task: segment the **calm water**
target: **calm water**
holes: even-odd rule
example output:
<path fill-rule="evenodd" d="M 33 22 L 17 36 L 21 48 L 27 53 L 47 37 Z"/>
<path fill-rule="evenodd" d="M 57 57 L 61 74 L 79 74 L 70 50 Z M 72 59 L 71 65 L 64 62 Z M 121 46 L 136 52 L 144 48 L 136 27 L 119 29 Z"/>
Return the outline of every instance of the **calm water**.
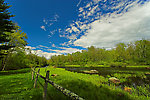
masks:
<path fill-rule="evenodd" d="M 110 75 L 116 73 L 120 73 L 133 74 L 138 71 L 139 72 L 147 72 L 148 70 L 144 68 L 134 67 L 121 68 L 117 68 L 105 67 L 61 67 L 64 68 L 69 71 L 74 72 L 83 73 L 83 71 L 97 70 L 99 75 L 101 75 L 105 77 L 105 76 Z"/>
<path fill-rule="evenodd" d="M 69 71 L 73 72 L 84 73 L 84 71 L 97 70 L 98 72 L 97 74 L 105 77 L 109 77 L 107 76 L 109 75 L 113 77 L 113 74 L 117 73 L 132 74 L 137 74 L 137 72 L 140 73 L 146 72 L 150 72 L 150 70 L 149 70 L 145 68 L 134 67 L 120 68 L 103 67 L 102 67 L 61 67 L 64 68 Z M 121 83 L 121 85 L 133 85 L 131 86 L 144 85 L 149 84 L 150 86 L 150 75 L 146 75 L 147 78 L 145 79 L 146 78 L 136 77 L 132 77 L 128 78 L 130 79 L 130 82 L 126 81 L 128 82 Z"/>

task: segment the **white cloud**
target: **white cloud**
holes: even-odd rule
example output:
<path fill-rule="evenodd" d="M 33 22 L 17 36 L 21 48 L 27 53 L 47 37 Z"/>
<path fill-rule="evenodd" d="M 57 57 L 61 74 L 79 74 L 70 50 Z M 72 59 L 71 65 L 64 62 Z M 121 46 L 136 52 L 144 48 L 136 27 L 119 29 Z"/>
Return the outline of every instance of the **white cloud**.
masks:
<path fill-rule="evenodd" d="M 98 5 L 94 6 L 91 10 L 90 8 L 90 12 L 88 12 L 87 16 L 90 16 L 94 14 L 92 13 L 94 13 L 97 8 L 98 10 Z"/>
<path fill-rule="evenodd" d="M 63 42 L 65 43 L 60 43 L 61 46 L 67 46 L 68 47 L 69 46 L 68 42 Z"/>
<path fill-rule="evenodd" d="M 52 47 L 56 47 L 55 44 L 52 44 Z"/>
<path fill-rule="evenodd" d="M 56 14 L 52 17 L 54 18 L 49 20 L 51 22 L 57 22 L 59 17 L 58 14 Z"/>
<path fill-rule="evenodd" d="M 52 56 L 56 55 L 60 55 L 60 53 L 53 53 L 45 52 L 41 50 L 33 50 L 37 48 L 29 46 L 28 46 L 24 47 L 27 48 L 31 49 L 32 50 L 28 50 L 26 49 L 26 53 L 29 54 L 31 51 L 31 53 L 39 56 L 42 57 L 42 56 L 46 58 L 46 59 L 50 59 Z M 46 46 L 39 45 L 41 46 L 39 47 L 44 47 L 48 49 Z"/>
<path fill-rule="evenodd" d="M 57 31 L 57 29 L 56 29 L 52 31 L 50 31 L 51 36 L 55 34 Z"/>
<path fill-rule="evenodd" d="M 37 46 L 40 48 L 49 48 L 49 47 L 41 45 Z"/>
<path fill-rule="evenodd" d="M 79 32 L 78 28 L 74 26 L 72 26 L 72 30 L 75 32 Z"/>
<path fill-rule="evenodd" d="M 29 46 L 28 46 L 25 46 L 25 48 L 28 48 L 33 50 L 37 48 Z"/>
<path fill-rule="evenodd" d="M 45 32 L 46 30 L 45 26 L 41 26 L 40 28 L 44 30 Z"/>
<path fill-rule="evenodd" d="M 92 0 L 96 3 L 97 3 L 102 0 Z M 106 0 L 103 1 L 105 2 Z"/>
<path fill-rule="evenodd" d="M 76 48 L 70 48 L 62 47 L 58 47 L 63 50 L 58 50 L 48 49 L 48 50 L 56 52 L 58 54 L 71 53 L 77 52 L 77 51 L 81 52 L 81 50 Z"/>
<path fill-rule="evenodd" d="M 76 40 L 77 38 L 76 34 L 72 34 L 71 36 L 68 36 L 68 39 L 72 40 Z"/>
<path fill-rule="evenodd" d="M 83 12 L 83 8 L 81 6 L 79 9 L 79 12 Z"/>
<path fill-rule="evenodd" d="M 82 37 L 74 42 L 74 45 L 77 46 L 87 47 L 93 45 L 99 47 L 113 47 L 116 43 L 123 42 L 127 43 L 128 42 L 137 40 L 143 38 L 150 38 L 150 2 L 140 6 L 138 5 L 135 3 L 127 7 L 130 7 L 134 5 L 132 8 L 128 9 L 128 12 L 122 12 L 122 15 L 115 14 L 118 12 L 115 12 L 106 16 L 101 17 L 100 19 L 88 24 L 89 25 L 92 27 L 86 31 L 87 34 L 82 36 Z M 109 15 L 111 15 L 110 17 Z"/>
<path fill-rule="evenodd" d="M 77 8 L 79 6 L 82 0 L 80 0 L 77 5 Z"/>
<path fill-rule="evenodd" d="M 48 20 L 44 19 L 43 18 L 43 22 L 47 25 L 48 24 Z"/>
<path fill-rule="evenodd" d="M 45 52 L 41 50 L 35 50 L 33 51 L 32 52 L 32 53 L 42 57 L 42 56 L 48 59 L 50 59 L 52 56 L 57 55 L 61 55 L 57 53 L 51 53 Z"/>

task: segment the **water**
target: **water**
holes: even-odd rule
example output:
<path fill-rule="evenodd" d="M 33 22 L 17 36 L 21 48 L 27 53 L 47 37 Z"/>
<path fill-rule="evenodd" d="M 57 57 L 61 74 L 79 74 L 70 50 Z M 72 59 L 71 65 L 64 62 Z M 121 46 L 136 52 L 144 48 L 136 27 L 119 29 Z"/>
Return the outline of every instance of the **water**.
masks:
<path fill-rule="evenodd" d="M 120 83 L 121 87 L 127 86 L 131 86 L 136 88 L 136 86 L 146 85 L 149 84 L 150 86 L 150 75 L 146 75 L 146 73 L 145 76 L 147 78 L 142 78 L 144 77 L 137 74 L 141 74 L 145 72 L 145 73 L 147 72 L 149 71 L 150 73 L 150 70 L 145 69 L 147 68 L 133 67 L 119 68 L 103 67 L 62 67 L 69 71 L 73 72 L 84 73 L 84 71 L 96 70 L 99 72 L 97 73 L 85 73 L 88 74 L 97 74 L 105 77 L 106 79 L 109 75 L 110 77 L 114 77 L 113 75 L 117 73 L 120 74 L 129 74 L 132 76 L 130 77 L 129 78 L 128 76 L 127 81 Z"/>

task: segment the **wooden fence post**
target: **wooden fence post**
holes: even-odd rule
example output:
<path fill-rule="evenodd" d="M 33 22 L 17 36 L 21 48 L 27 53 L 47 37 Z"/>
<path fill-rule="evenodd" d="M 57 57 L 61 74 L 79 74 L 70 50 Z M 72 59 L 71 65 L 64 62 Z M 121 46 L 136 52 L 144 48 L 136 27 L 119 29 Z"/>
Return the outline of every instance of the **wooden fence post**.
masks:
<path fill-rule="evenodd" d="M 40 70 L 39 68 L 37 74 L 34 84 L 34 88 L 36 88 L 36 82 L 37 84 L 38 75 Z"/>
<path fill-rule="evenodd" d="M 43 100 L 46 100 L 47 88 L 48 82 L 47 81 L 49 78 L 49 71 L 47 71 L 46 76 L 44 87 L 43 98 Z"/>
<path fill-rule="evenodd" d="M 35 67 L 34 68 L 32 71 L 32 81 L 34 79 Z"/>

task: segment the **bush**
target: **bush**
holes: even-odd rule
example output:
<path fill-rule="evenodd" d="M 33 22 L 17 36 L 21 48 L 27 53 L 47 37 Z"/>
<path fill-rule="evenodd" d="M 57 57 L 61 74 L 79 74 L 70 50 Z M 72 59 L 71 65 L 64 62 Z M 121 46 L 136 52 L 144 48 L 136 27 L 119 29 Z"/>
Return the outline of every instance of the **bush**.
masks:
<path fill-rule="evenodd" d="M 107 65 L 108 63 L 109 62 L 101 61 L 96 63 L 99 65 Z"/>
<path fill-rule="evenodd" d="M 126 63 L 118 62 L 112 62 L 111 64 L 110 62 L 110 67 L 126 67 Z"/>

